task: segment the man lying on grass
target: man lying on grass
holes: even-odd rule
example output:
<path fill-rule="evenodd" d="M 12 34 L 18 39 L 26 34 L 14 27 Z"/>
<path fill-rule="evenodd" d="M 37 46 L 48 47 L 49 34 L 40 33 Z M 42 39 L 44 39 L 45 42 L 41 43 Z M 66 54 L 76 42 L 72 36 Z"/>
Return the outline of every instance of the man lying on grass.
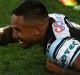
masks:
<path fill-rule="evenodd" d="M 80 28 L 79 26 L 75 26 L 76 24 L 72 22 L 69 21 L 65 15 L 55 13 L 51 14 L 48 15 L 48 13 L 45 7 L 40 1 L 32 0 L 25 0 L 27 1 L 23 1 L 20 5 L 16 7 L 13 11 L 11 22 L 12 25 L 7 27 L 1 28 L 0 29 L 0 45 L 5 45 L 9 43 L 10 42 L 18 41 L 20 44 L 20 46 L 26 48 L 30 46 L 35 43 L 39 44 L 43 44 L 44 42 L 44 49 L 48 57 L 47 61 L 47 65 L 46 65 L 49 71 L 55 72 L 58 73 L 66 73 L 70 70 L 80 71 L 80 39 Z"/>

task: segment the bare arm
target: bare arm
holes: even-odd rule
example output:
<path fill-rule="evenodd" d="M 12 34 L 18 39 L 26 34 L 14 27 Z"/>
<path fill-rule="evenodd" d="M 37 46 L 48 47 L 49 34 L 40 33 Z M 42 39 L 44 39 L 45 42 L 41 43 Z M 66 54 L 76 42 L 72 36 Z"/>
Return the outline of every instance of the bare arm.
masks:
<path fill-rule="evenodd" d="M 59 74 L 64 75 L 76 75 L 80 74 L 80 72 L 76 72 L 75 70 L 69 69 L 65 69 L 59 66 L 54 64 L 49 60 L 47 60 L 47 65 L 46 66 L 48 71 Z M 80 64 L 76 64 L 79 66 L 80 66 Z"/>

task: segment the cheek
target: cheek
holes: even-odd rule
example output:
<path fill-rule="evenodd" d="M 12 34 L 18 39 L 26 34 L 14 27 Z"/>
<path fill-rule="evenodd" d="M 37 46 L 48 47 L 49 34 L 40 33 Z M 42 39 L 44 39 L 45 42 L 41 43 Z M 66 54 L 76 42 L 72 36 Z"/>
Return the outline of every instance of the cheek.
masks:
<path fill-rule="evenodd" d="M 37 32 L 36 35 L 34 30 L 27 30 L 23 32 L 22 32 L 20 36 L 21 39 L 28 42 L 34 42 L 40 39 L 40 34 L 39 36 Z"/>
<path fill-rule="evenodd" d="M 32 34 L 28 32 L 21 32 L 23 33 L 19 34 L 19 38 L 25 41 L 30 41 L 32 37 Z"/>
<path fill-rule="evenodd" d="M 28 42 L 34 42 L 36 40 L 33 32 L 29 32 L 23 35 L 23 39 Z"/>

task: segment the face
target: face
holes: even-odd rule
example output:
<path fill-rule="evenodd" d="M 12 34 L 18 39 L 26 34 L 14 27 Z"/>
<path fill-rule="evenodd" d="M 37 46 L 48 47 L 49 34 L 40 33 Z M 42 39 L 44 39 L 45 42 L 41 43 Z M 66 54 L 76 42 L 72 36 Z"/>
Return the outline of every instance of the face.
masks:
<path fill-rule="evenodd" d="M 26 19 L 26 21 L 23 16 L 19 16 L 13 15 L 12 17 L 11 24 L 12 22 L 13 33 L 13 37 L 17 39 L 22 47 L 26 47 L 29 45 L 27 44 L 34 43 L 38 42 L 42 40 L 43 40 L 47 27 L 47 25 L 43 24 L 45 25 L 38 23 L 37 22 L 38 25 L 36 25 L 36 23 L 31 22 Z M 41 25 L 39 25 L 39 24 L 40 24 Z"/>

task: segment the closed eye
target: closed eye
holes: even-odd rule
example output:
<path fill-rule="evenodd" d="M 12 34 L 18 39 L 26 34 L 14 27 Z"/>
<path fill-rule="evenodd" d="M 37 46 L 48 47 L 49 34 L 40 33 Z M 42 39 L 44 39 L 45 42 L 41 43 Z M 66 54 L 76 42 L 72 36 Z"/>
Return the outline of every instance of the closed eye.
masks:
<path fill-rule="evenodd" d="M 12 28 L 19 32 L 21 31 L 19 28 L 15 27 Z"/>

